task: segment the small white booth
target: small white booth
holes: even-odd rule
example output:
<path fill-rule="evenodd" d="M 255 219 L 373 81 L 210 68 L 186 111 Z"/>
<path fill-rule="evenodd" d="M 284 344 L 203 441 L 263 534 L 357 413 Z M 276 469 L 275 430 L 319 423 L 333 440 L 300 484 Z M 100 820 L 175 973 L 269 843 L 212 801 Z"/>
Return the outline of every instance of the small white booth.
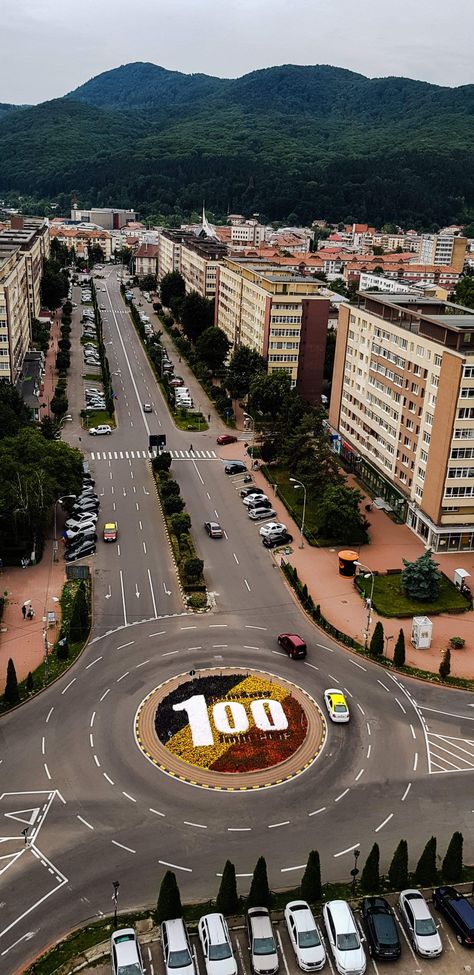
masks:
<path fill-rule="evenodd" d="M 424 616 L 412 618 L 411 641 L 412 645 L 417 649 L 426 649 L 431 646 L 432 634 L 432 622 L 428 617 Z"/>
<path fill-rule="evenodd" d="M 470 573 L 463 568 L 459 568 L 454 571 L 454 575 L 453 580 L 456 587 L 461 590 L 468 585 L 466 580 L 470 578 Z"/>

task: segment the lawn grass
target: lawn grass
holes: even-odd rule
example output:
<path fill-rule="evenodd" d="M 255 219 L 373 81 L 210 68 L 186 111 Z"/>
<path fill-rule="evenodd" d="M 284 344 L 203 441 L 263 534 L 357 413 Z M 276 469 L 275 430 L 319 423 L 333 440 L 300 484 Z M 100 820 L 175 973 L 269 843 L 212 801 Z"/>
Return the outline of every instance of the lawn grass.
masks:
<path fill-rule="evenodd" d="M 83 420 L 83 427 L 87 430 L 100 424 L 109 424 L 113 429 L 116 425 L 115 416 L 110 417 L 109 413 L 105 410 L 98 410 L 87 413 L 86 417 Z"/>
<path fill-rule="evenodd" d="M 470 604 L 449 579 L 443 573 L 438 600 L 429 603 L 416 601 L 406 596 L 401 587 L 401 572 L 387 575 L 376 575 L 374 579 L 373 606 L 379 615 L 387 617 L 408 617 L 425 615 L 429 616 L 447 612 L 459 613 L 470 609 Z M 357 576 L 357 584 L 363 595 L 370 595 L 372 579 Z"/>

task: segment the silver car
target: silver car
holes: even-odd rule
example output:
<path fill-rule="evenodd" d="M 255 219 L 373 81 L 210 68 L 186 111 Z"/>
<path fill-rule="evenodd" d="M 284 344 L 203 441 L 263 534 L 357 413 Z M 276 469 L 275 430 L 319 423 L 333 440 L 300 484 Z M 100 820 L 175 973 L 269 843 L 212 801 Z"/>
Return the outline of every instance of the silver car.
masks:
<path fill-rule="evenodd" d="M 419 891 L 414 889 L 407 889 L 400 892 L 398 906 L 414 950 L 421 956 L 426 958 L 437 957 L 442 953 L 443 947 L 437 926 L 431 914 L 425 899 Z"/>

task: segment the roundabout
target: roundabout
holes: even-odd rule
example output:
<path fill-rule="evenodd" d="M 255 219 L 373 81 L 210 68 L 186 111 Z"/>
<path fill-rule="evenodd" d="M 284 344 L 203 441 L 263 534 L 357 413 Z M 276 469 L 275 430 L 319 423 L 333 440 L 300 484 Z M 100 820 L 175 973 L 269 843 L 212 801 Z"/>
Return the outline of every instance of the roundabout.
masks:
<path fill-rule="evenodd" d="M 140 704 L 135 721 L 136 741 L 147 758 L 163 772 L 195 786 L 229 792 L 255 790 L 279 785 L 299 775 L 313 764 L 324 746 L 327 734 L 326 722 L 315 700 L 305 691 L 293 683 L 275 675 L 251 669 L 221 668 L 200 672 L 196 678 L 194 671 L 172 678 L 153 690 Z"/>

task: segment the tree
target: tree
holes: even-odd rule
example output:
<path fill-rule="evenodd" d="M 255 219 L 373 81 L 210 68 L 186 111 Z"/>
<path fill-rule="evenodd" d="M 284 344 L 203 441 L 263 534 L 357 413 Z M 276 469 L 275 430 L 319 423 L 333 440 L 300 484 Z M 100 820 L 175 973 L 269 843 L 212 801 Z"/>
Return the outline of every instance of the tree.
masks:
<path fill-rule="evenodd" d="M 450 673 L 451 650 L 448 647 L 444 652 L 439 668 L 439 673 L 442 681 L 446 681 Z"/>
<path fill-rule="evenodd" d="M 335 539 L 340 543 L 360 543 L 367 540 L 367 522 L 359 507 L 362 497 L 358 490 L 342 484 L 333 484 L 327 488 L 318 506 L 317 516 L 318 520 L 318 534 L 322 537 L 329 539 Z"/>
<path fill-rule="evenodd" d="M 33 677 L 31 671 L 29 671 L 27 676 L 26 683 L 26 689 L 28 693 L 32 692 L 34 688 L 34 684 Z"/>
<path fill-rule="evenodd" d="M 228 859 L 225 864 L 218 893 L 216 900 L 216 910 L 225 916 L 229 916 L 237 914 L 239 909 L 239 899 L 237 890 L 235 866 Z"/>
<path fill-rule="evenodd" d="M 152 463 L 153 471 L 157 473 L 162 473 L 166 472 L 170 469 L 172 460 L 171 455 L 168 451 L 161 451 L 158 455 L 154 457 Z"/>
<path fill-rule="evenodd" d="M 15 387 L 10 383 L 4 380 L 0 380 L 0 439 L 15 436 L 19 431 L 21 427 L 32 426 L 32 416 L 31 411 L 22 398 Z"/>
<path fill-rule="evenodd" d="M 204 567 L 204 561 L 196 557 L 192 556 L 184 560 L 183 570 L 186 577 L 190 582 L 196 582 L 202 575 Z"/>
<path fill-rule="evenodd" d="M 184 297 L 181 308 L 180 317 L 182 327 L 185 333 L 191 342 L 195 342 L 198 338 L 205 330 L 213 325 L 214 315 L 214 303 L 198 294 L 196 291 L 192 291 Z"/>
<path fill-rule="evenodd" d="M 461 832 L 455 831 L 452 836 L 442 863 L 442 867 L 441 871 L 443 880 L 450 884 L 461 882 L 463 874 L 463 836 Z"/>
<path fill-rule="evenodd" d="M 156 275 L 148 274 L 140 279 L 140 287 L 142 291 L 146 291 L 151 292 L 156 290 L 156 283 L 157 285 Z"/>
<path fill-rule="evenodd" d="M 179 513 L 183 510 L 184 506 L 184 502 L 180 495 L 170 495 L 169 497 L 163 499 L 163 505 L 164 511 L 167 516 L 170 516 L 174 514 Z"/>
<path fill-rule="evenodd" d="M 414 875 L 414 879 L 417 886 L 423 887 L 427 887 L 437 882 L 438 876 L 436 862 L 436 839 L 433 835 L 427 842 L 416 867 Z"/>
<path fill-rule="evenodd" d="M 407 841 L 402 839 L 399 843 L 394 853 L 388 872 L 389 881 L 392 889 L 399 891 L 406 888 L 408 884 L 408 850 Z"/>
<path fill-rule="evenodd" d="M 438 569 L 439 563 L 433 562 L 431 549 L 429 549 L 414 562 L 402 559 L 404 567 L 401 577 L 402 588 L 408 597 L 421 602 L 433 602 L 438 598 L 442 577 Z"/>
<path fill-rule="evenodd" d="M 15 667 L 12 658 L 10 658 L 7 665 L 6 684 L 5 683 L 4 702 L 10 705 L 15 705 L 19 703 L 20 699 L 17 679 Z"/>
<path fill-rule="evenodd" d="M 271 904 L 271 893 L 269 888 L 266 863 L 265 859 L 262 855 L 258 860 L 254 870 L 249 895 L 247 901 L 247 908 L 259 906 L 270 908 Z"/>
<path fill-rule="evenodd" d="M 291 389 L 291 379 L 287 373 L 277 372 L 269 375 L 257 375 L 252 382 L 249 393 L 249 404 L 252 414 L 257 413 L 264 417 L 275 421 L 286 412 Z"/>
<path fill-rule="evenodd" d="M 191 526 L 191 520 L 190 515 L 184 512 L 171 515 L 171 523 L 173 531 L 178 539 L 183 535 L 189 533 Z"/>
<path fill-rule="evenodd" d="M 377 893 L 380 888 L 380 874 L 379 870 L 380 860 L 380 853 L 378 844 L 375 842 L 368 856 L 361 874 L 360 883 L 362 891 L 366 893 Z"/>
<path fill-rule="evenodd" d="M 195 349 L 198 357 L 201 360 L 213 371 L 222 367 L 230 349 L 230 343 L 222 329 L 212 326 L 203 331 L 196 341 Z"/>
<path fill-rule="evenodd" d="M 372 656 L 377 657 L 382 657 L 384 652 L 384 632 L 382 622 L 377 621 L 371 638 L 369 651 Z"/>
<path fill-rule="evenodd" d="M 82 580 L 77 590 L 73 605 L 69 629 L 69 639 L 73 642 L 77 642 L 87 635 L 89 627 L 89 610 L 85 588 L 85 584 Z"/>
<path fill-rule="evenodd" d="M 160 284 L 160 291 L 162 304 L 166 307 L 170 308 L 170 302 L 173 297 L 184 297 L 186 291 L 184 278 L 182 276 L 177 270 L 164 275 Z"/>
<path fill-rule="evenodd" d="M 66 370 L 70 367 L 70 356 L 69 352 L 65 351 L 59 351 L 56 356 L 55 364 L 57 371 Z"/>
<path fill-rule="evenodd" d="M 52 419 L 48 414 L 41 419 L 39 426 L 39 428 L 43 437 L 47 440 L 51 441 L 55 439 L 56 434 L 59 428 L 57 422 Z"/>
<path fill-rule="evenodd" d="M 179 888 L 176 879 L 175 873 L 169 870 L 164 875 L 160 887 L 157 904 L 156 917 L 157 925 L 165 921 L 182 917 L 182 908 Z"/>
<path fill-rule="evenodd" d="M 242 345 L 235 349 L 230 359 L 226 377 L 226 384 L 229 394 L 232 399 L 239 399 L 248 394 L 252 382 L 258 375 L 266 373 L 266 363 L 262 356 L 255 350 L 247 346 Z"/>
<path fill-rule="evenodd" d="M 66 274 L 60 272 L 59 265 L 53 260 L 45 260 L 43 264 L 43 273 L 41 281 L 41 300 L 43 305 L 52 310 L 60 306 L 62 299 L 67 296 L 68 290 L 68 279 Z"/>
<path fill-rule="evenodd" d="M 59 417 L 66 413 L 68 408 L 68 401 L 67 397 L 64 392 L 56 390 L 50 404 L 50 409 L 53 414 L 57 417 Z"/>
<path fill-rule="evenodd" d="M 314 903 L 321 900 L 322 896 L 321 873 L 319 852 L 315 851 L 310 851 L 307 863 L 300 886 L 301 897 L 309 903 Z"/>
<path fill-rule="evenodd" d="M 395 645 L 393 658 L 393 662 L 396 667 L 400 668 L 405 665 L 405 641 L 404 632 L 402 628 L 400 628 L 399 634 Z"/>
<path fill-rule="evenodd" d="M 463 275 L 457 283 L 454 289 L 454 301 L 459 304 L 466 306 L 464 307 L 474 308 L 474 277 Z"/>

